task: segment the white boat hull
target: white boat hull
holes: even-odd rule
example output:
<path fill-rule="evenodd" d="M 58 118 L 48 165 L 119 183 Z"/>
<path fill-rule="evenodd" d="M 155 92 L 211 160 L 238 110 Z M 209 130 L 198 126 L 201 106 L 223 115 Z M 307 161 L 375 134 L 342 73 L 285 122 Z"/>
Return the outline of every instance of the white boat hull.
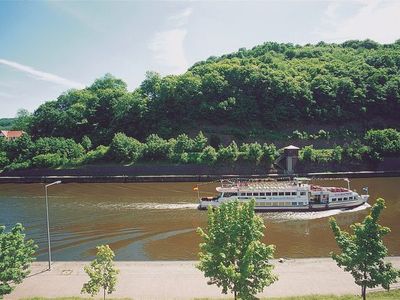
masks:
<path fill-rule="evenodd" d="M 290 211 L 296 212 L 307 211 L 322 211 L 336 209 L 351 209 L 360 206 L 364 204 L 368 201 L 369 195 L 360 195 L 359 199 L 357 200 L 342 202 L 327 203 L 323 204 L 319 203 L 309 203 L 308 205 L 296 206 L 262 206 L 258 205 L 256 200 L 255 211 L 269 212 Z M 222 203 L 227 202 L 238 200 L 236 197 L 236 199 L 231 199 L 228 201 L 217 201 L 201 200 L 198 207 L 201 210 L 206 210 L 209 206 L 213 207 L 219 207 Z M 239 200 L 241 203 L 246 201 Z"/>

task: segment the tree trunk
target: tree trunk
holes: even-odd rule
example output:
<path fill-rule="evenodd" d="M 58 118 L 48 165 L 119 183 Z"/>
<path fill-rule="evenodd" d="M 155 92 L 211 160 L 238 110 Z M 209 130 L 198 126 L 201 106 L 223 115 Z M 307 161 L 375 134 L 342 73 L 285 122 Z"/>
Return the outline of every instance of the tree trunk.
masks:
<path fill-rule="evenodd" d="M 362 287 L 362 296 L 363 300 L 366 300 L 366 287 L 364 284 Z"/>
<path fill-rule="evenodd" d="M 103 299 L 105 300 L 106 296 L 106 290 L 107 289 L 103 288 Z"/>
<path fill-rule="evenodd" d="M 237 298 L 236 290 L 234 290 L 234 299 L 236 300 Z"/>

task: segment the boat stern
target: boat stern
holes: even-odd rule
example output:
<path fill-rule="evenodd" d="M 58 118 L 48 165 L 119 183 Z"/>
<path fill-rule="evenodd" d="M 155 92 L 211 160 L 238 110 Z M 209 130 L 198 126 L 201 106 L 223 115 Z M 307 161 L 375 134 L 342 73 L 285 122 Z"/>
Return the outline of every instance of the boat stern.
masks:
<path fill-rule="evenodd" d="M 360 196 L 362 199 L 363 203 L 367 203 L 368 199 L 369 199 L 369 195 L 367 194 L 363 194 L 365 195 L 360 195 Z"/>
<path fill-rule="evenodd" d="M 205 210 L 210 206 L 215 207 L 219 205 L 219 202 L 215 199 L 217 198 L 209 197 L 204 197 L 199 200 L 198 210 Z"/>

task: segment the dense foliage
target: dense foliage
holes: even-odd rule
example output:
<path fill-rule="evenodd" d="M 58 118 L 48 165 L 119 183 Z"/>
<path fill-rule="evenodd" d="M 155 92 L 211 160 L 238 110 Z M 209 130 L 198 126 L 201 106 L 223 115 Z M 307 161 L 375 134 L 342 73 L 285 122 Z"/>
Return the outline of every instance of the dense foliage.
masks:
<path fill-rule="evenodd" d="M 221 144 L 215 148 L 210 143 L 203 133 L 199 132 L 195 137 L 191 138 L 185 134 L 180 134 L 176 138 L 164 139 L 155 134 L 148 136 L 143 143 L 123 133 L 116 133 L 108 146 L 100 145 L 93 148 L 90 138 L 84 136 L 79 144 L 73 140 L 60 137 L 47 137 L 34 140 L 28 135 L 12 141 L 0 140 L 0 169 L 8 170 L 30 168 L 50 168 L 67 167 L 106 162 L 111 162 L 129 164 L 156 161 L 184 164 L 231 164 L 239 162 L 245 162 L 253 164 L 262 164 L 267 167 L 271 165 L 279 157 L 280 153 L 274 144 L 244 143 L 238 145 L 234 140 L 225 146 Z M 365 161 L 378 161 L 389 156 L 398 156 L 400 152 L 400 132 L 394 129 L 385 129 L 383 130 L 369 130 L 362 139 L 354 139 L 349 143 L 331 148 L 315 148 L 311 145 L 305 146 L 300 150 L 300 160 L 306 162 L 312 162 L 325 165 L 345 162 L 358 163 Z"/>
<path fill-rule="evenodd" d="M 24 227 L 20 224 L 16 224 L 11 230 L 10 232 L 6 232 L 4 226 L 0 226 L 0 300 L 3 296 L 12 292 L 16 285 L 22 282 L 30 272 L 28 269 L 31 262 L 33 263 L 36 246 L 32 240 L 25 240 Z"/>
<path fill-rule="evenodd" d="M 321 43 L 303 46 L 270 42 L 255 47 L 249 50 L 241 49 L 237 52 L 219 57 L 212 57 L 194 65 L 184 74 L 163 77 L 154 72 L 148 72 L 145 79 L 135 91 L 128 91 L 126 83 L 108 74 L 97 80 L 85 89 L 68 91 L 53 101 L 46 102 L 37 109 L 32 116 L 19 112 L 24 124 L 29 123 L 28 130 L 33 137 L 59 136 L 80 141 L 86 134 L 95 146 L 109 144 L 116 133 L 120 132 L 141 141 L 154 132 L 163 138 L 175 136 L 175 132 L 185 132 L 199 124 L 203 128 L 209 124 L 229 124 L 233 127 L 248 128 L 256 122 L 260 128 L 274 128 L 285 122 L 295 124 L 299 122 L 312 122 L 328 124 L 344 124 L 348 122 L 360 122 L 378 118 L 391 119 L 398 123 L 400 107 L 400 42 L 384 45 L 366 40 L 362 41 L 349 41 L 342 44 Z"/>
<path fill-rule="evenodd" d="M 86 135 L 79 144 L 73 140 L 60 137 L 48 137 L 32 140 L 29 135 L 25 135 L 18 139 L 10 141 L 0 140 L 0 167 L 8 170 L 30 168 L 51 168 L 66 167 L 105 162 L 111 162 L 129 164 L 140 162 L 159 161 L 164 161 L 172 163 L 208 164 L 209 165 L 221 163 L 233 163 L 239 160 L 257 164 L 263 163 L 268 166 L 278 157 L 279 153 L 273 144 L 244 143 L 239 148 L 234 141 L 225 148 L 222 144 L 216 149 L 209 144 L 207 139 L 201 131 L 193 139 L 184 133 L 175 138 L 165 139 L 153 134 L 146 138 L 144 143 L 122 133 L 116 133 L 108 146 L 100 145 L 92 149 L 90 140 Z"/>
<path fill-rule="evenodd" d="M 15 120 L 15 118 L 1 118 L 0 121 L 0 130 L 9 130 L 13 127 Z"/>
<path fill-rule="evenodd" d="M 264 288 L 277 280 L 277 278 L 272 272 L 273 268 L 268 259 L 272 259 L 275 248 L 274 245 L 265 245 L 261 240 L 264 235 L 265 226 L 262 218 L 256 215 L 254 209 L 255 201 L 253 200 L 246 203 L 241 203 L 237 201 L 224 203 L 219 208 L 213 209 L 210 207 L 208 211 L 208 224 L 205 232 L 200 227 L 198 231 L 204 241 L 200 246 L 200 252 L 199 254 L 200 262 L 197 267 L 204 272 L 205 277 L 209 277 L 209 284 L 214 284 L 222 288 L 222 292 L 226 294 L 229 290 L 233 292 L 236 300 L 237 296 L 241 299 L 253 299 L 256 294 L 263 291 Z"/>
<path fill-rule="evenodd" d="M 167 161 L 177 163 L 232 163 L 238 161 L 248 161 L 256 163 L 271 162 L 278 156 L 275 146 L 263 142 L 289 140 L 308 144 L 301 153 L 301 160 L 319 163 L 334 163 L 344 161 L 382 160 L 386 156 L 397 156 L 400 152 L 400 117 L 400 40 L 392 44 L 381 45 L 370 40 L 360 41 L 348 41 L 341 44 L 321 43 L 303 46 L 269 42 L 248 50 L 244 49 L 219 57 L 213 57 L 195 64 L 185 74 L 164 76 L 154 72 L 148 72 L 145 79 L 136 90 L 128 91 L 126 82 L 107 74 L 82 90 L 69 90 L 55 100 L 44 103 L 32 114 L 22 109 L 18 111 L 17 117 L 13 122 L 13 128 L 25 130 L 30 135 L 14 142 L 0 144 L 0 168 L 56 167 L 110 161 L 129 163 L 148 161 Z M 355 137 L 349 124 L 358 124 L 361 130 Z M 279 130 L 287 125 L 291 125 L 291 131 L 284 134 Z M 303 131 L 305 124 L 315 126 L 312 132 Z M 190 139 L 200 128 L 209 138 L 202 134 Z M 328 131 L 327 126 L 333 128 L 343 127 L 346 130 Z M 382 130 L 371 130 L 363 136 L 369 128 L 393 128 Z M 232 139 L 245 143 L 237 145 Z M 217 130 L 226 131 L 224 141 L 223 134 Z"/>
<path fill-rule="evenodd" d="M 341 252 L 340 254 L 332 253 L 332 258 L 337 262 L 338 266 L 351 273 L 354 279 L 356 284 L 362 287 L 362 296 L 364 300 L 366 299 L 366 289 L 375 287 L 380 285 L 387 290 L 390 288 L 390 284 L 395 283 L 400 275 L 400 270 L 396 270 L 391 264 L 384 261 L 384 258 L 388 255 L 387 249 L 383 242 L 383 237 L 390 232 L 390 228 L 382 226 L 378 223 L 380 214 L 385 207 L 385 201 L 380 197 L 373 206 L 370 215 L 366 216 L 362 223 L 358 223 L 351 225 L 353 235 L 341 230 L 334 218 L 330 218 L 330 225 Z"/>

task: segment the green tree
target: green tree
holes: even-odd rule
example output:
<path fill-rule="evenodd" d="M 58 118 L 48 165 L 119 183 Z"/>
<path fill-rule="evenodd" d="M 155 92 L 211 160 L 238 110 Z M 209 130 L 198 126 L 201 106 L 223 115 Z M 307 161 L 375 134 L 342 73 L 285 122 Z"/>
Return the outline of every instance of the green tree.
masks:
<path fill-rule="evenodd" d="M 217 154 L 218 154 L 218 160 L 225 162 L 234 162 L 238 159 L 239 155 L 239 149 L 235 141 L 233 141 L 226 147 L 220 147 Z"/>
<path fill-rule="evenodd" d="M 207 139 L 202 132 L 203 131 L 200 131 L 197 136 L 193 139 L 193 151 L 196 152 L 202 152 L 203 150 L 207 145 L 208 140 Z"/>
<path fill-rule="evenodd" d="M 261 145 L 257 142 L 249 144 L 248 151 L 246 154 L 246 157 L 248 160 L 256 162 L 258 164 L 260 161 L 264 153 Z"/>
<path fill-rule="evenodd" d="M 375 287 L 381 285 L 384 289 L 389 289 L 391 284 L 395 282 L 400 275 L 400 271 L 393 268 L 390 263 L 385 263 L 384 259 L 387 255 L 387 249 L 383 242 L 382 238 L 391 231 L 388 227 L 381 226 L 378 222 L 379 217 L 382 211 L 385 207 L 384 199 L 379 198 L 373 206 L 369 215 L 365 217 L 362 223 L 357 223 L 350 226 L 354 234 L 349 233 L 341 230 L 334 218 L 330 218 L 330 226 L 334 234 L 337 243 L 341 251 L 340 254 L 331 253 L 332 257 L 337 263 L 339 267 L 343 267 L 344 270 L 351 273 L 357 285 L 361 286 L 361 294 L 364 300 L 366 299 L 366 289 Z"/>
<path fill-rule="evenodd" d="M 235 296 L 244 299 L 252 298 L 256 293 L 260 292 L 267 286 L 273 283 L 277 278 L 272 272 L 273 266 L 269 263 L 269 259 L 272 259 L 275 247 L 271 245 L 268 246 L 261 242 L 264 232 L 265 226 L 261 217 L 256 215 L 254 210 L 255 200 L 245 203 L 240 203 L 236 201 L 222 204 L 219 208 L 215 209 L 209 208 L 208 213 L 208 225 L 205 231 L 198 227 L 198 232 L 204 241 L 200 246 L 200 262 L 197 267 L 199 270 L 203 271 L 205 276 L 209 278 L 209 284 L 215 284 L 219 287 L 222 287 L 222 292 L 226 294 L 228 290 L 232 290 Z"/>
<path fill-rule="evenodd" d="M 30 263 L 34 261 L 35 250 L 37 247 L 32 240 L 25 241 L 24 227 L 18 223 L 9 232 L 5 232 L 5 226 L 0 226 L 0 299 L 4 295 L 11 293 L 15 287 L 15 285 L 21 283 L 26 276 L 31 272 L 28 270 Z"/>
<path fill-rule="evenodd" d="M 13 125 L 13 130 L 17 130 L 28 131 L 30 127 L 32 120 L 32 114 L 27 110 L 22 108 L 17 111 L 17 113 L 16 118 Z"/>
<path fill-rule="evenodd" d="M 117 281 L 117 277 L 119 270 L 114 266 L 113 261 L 115 256 L 113 252 L 108 245 L 102 245 L 97 247 L 97 251 L 96 258 L 92 261 L 90 265 L 84 267 L 85 272 L 87 273 L 90 278 L 88 282 L 84 284 L 81 293 L 87 293 L 93 296 L 99 293 L 100 289 L 103 289 L 103 299 L 106 299 L 106 294 L 111 294 L 115 289 Z"/>
<path fill-rule="evenodd" d="M 134 162 L 141 158 L 143 154 L 144 145 L 135 139 L 127 136 L 123 133 L 116 133 L 110 145 L 110 151 L 112 156 L 117 160 L 123 162 Z"/>
<path fill-rule="evenodd" d="M 90 138 L 89 137 L 85 135 L 82 139 L 80 144 L 81 144 L 83 148 L 87 151 L 89 151 L 92 147 L 92 142 Z"/>
<path fill-rule="evenodd" d="M 157 135 L 158 134 L 152 134 L 146 138 L 146 146 L 144 150 L 144 158 L 148 160 L 167 160 L 170 149 L 170 143 Z"/>
<path fill-rule="evenodd" d="M 0 151 L 0 169 L 4 167 L 9 164 L 9 160 L 7 156 L 7 153 L 2 151 Z"/>
<path fill-rule="evenodd" d="M 200 155 L 200 161 L 203 163 L 211 165 L 217 160 L 217 153 L 215 149 L 211 146 L 206 146 L 203 150 Z"/>

